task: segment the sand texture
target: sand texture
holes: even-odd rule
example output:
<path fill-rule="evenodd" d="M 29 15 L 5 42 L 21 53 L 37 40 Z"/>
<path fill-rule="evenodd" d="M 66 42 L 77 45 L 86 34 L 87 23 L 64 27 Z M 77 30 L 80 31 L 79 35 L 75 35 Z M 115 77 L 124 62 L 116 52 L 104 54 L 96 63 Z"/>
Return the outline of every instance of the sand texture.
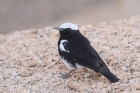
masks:
<path fill-rule="evenodd" d="M 51 27 L 46 27 L 42 29 L 33 29 L 29 30 L 17 31 L 4 35 L 0 35 L 0 93 L 140 93 L 140 16 L 132 17 L 128 19 L 106 22 L 96 23 L 97 24 L 80 25 L 79 28 L 82 34 L 83 34 L 90 40 L 91 44 L 98 52 L 113 73 L 119 77 L 120 81 L 114 84 L 110 83 L 105 77 L 87 68 L 81 69 L 77 69 L 75 72 L 71 73 L 71 77 L 67 79 L 60 78 L 60 73 L 68 73 L 69 71 L 63 63 L 58 53 L 57 47 L 57 43 L 59 36 L 59 32 Z"/>

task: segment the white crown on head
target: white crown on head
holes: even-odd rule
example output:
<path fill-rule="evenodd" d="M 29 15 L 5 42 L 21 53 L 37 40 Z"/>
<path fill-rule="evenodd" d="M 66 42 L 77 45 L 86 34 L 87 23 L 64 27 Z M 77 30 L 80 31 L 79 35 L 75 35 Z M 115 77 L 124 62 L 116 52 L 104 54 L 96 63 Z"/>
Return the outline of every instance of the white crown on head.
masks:
<path fill-rule="evenodd" d="M 64 23 L 59 27 L 64 29 L 69 28 L 73 30 L 78 30 L 78 26 L 72 23 Z"/>

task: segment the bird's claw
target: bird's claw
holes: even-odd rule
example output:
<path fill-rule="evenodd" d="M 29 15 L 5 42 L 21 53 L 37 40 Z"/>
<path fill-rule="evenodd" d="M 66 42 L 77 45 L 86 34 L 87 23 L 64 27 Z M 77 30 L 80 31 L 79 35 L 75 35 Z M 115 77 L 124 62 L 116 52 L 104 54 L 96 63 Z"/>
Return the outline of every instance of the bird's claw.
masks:
<path fill-rule="evenodd" d="M 72 77 L 68 74 L 59 73 L 62 75 L 60 76 L 59 77 L 64 79 Z"/>

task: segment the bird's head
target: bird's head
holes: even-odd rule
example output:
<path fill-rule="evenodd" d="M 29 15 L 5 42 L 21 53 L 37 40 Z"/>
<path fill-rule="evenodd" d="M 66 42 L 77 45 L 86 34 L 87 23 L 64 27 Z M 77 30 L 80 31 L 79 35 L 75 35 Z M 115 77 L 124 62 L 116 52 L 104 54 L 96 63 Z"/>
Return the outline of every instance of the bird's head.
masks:
<path fill-rule="evenodd" d="M 76 31 L 80 31 L 78 30 L 78 26 L 72 23 L 64 23 L 59 27 L 58 27 L 53 28 L 60 31 L 60 36 L 67 38 L 68 38 L 74 35 Z"/>

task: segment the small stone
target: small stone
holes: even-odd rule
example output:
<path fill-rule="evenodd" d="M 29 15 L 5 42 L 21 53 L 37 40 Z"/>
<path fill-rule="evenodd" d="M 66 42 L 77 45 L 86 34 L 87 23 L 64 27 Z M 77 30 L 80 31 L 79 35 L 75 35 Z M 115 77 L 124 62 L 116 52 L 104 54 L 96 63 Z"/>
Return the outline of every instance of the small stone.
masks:
<path fill-rule="evenodd" d="M 23 72 L 22 70 L 20 74 L 22 78 L 23 77 L 28 77 L 33 75 L 33 73 L 32 72 L 27 70 L 28 71 L 23 70 Z"/>
<path fill-rule="evenodd" d="M 35 67 L 37 64 L 37 62 L 33 60 L 29 61 L 22 62 L 23 65 L 27 67 Z"/>
<path fill-rule="evenodd" d="M 84 76 L 85 78 L 90 77 L 90 73 L 86 73 Z"/>
<path fill-rule="evenodd" d="M 124 65 L 122 68 L 123 71 L 127 71 L 128 70 Z"/>
<path fill-rule="evenodd" d="M 140 90 L 140 86 L 139 88 L 137 85 L 136 90 Z"/>

